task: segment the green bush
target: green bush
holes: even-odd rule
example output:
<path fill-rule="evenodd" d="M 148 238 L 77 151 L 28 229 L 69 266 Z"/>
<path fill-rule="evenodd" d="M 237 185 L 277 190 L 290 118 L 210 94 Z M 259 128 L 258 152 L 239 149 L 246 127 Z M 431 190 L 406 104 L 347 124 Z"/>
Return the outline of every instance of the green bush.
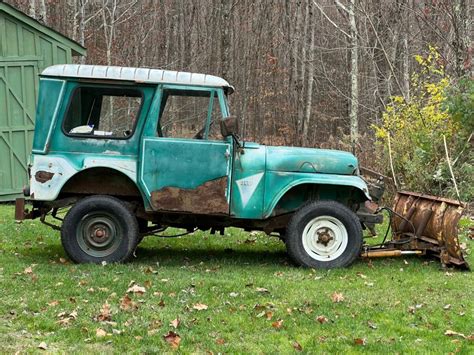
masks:
<path fill-rule="evenodd" d="M 449 154 L 461 199 L 465 201 L 472 201 L 474 194 L 474 155 L 471 142 L 474 129 L 474 82 L 471 77 L 454 82 L 445 72 L 436 49 L 430 47 L 429 55 L 425 56 L 414 56 L 420 68 L 412 76 L 409 98 L 400 96 L 393 97 L 383 113 L 381 126 L 374 126 L 379 148 L 382 152 L 382 162 L 387 174 L 394 175 L 400 188 L 414 191 L 457 198 L 457 196 L 447 162 L 443 138 L 446 138 Z M 390 152 L 392 157 L 393 171 L 390 167 Z"/>

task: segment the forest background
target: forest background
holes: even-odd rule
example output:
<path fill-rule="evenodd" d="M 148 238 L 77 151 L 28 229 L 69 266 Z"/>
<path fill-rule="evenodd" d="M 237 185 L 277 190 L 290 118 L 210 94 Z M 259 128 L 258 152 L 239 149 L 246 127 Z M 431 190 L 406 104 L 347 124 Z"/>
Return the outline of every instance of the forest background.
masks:
<path fill-rule="evenodd" d="M 457 198 L 469 202 L 474 198 L 474 156 L 473 143 L 474 121 L 473 41 L 474 35 L 474 0 L 199 0 L 195 1 L 149 0 L 6 0 L 11 4 L 43 23 L 67 35 L 87 48 L 87 57 L 77 59 L 80 63 L 111 65 L 149 67 L 214 74 L 226 78 L 237 90 L 230 98 L 231 113 L 240 119 L 242 138 L 273 145 L 295 145 L 350 150 L 358 156 L 362 165 L 390 176 L 395 187 Z"/>

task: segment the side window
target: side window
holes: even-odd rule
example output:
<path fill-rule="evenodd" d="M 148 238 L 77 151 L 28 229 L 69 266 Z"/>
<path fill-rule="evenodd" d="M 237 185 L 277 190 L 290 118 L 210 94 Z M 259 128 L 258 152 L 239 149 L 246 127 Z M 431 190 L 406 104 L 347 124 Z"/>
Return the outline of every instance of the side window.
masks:
<path fill-rule="evenodd" d="M 222 140 L 222 137 L 219 130 L 219 122 L 222 118 L 219 101 L 215 91 L 202 91 L 186 90 L 164 89 L 160 115 L 158 123 L 158 136 L 165 137 L 196 139 Z"/>
<path fill-rule="evenodd" d="M 63 124 L 64 132 L 68 135 L 78 136 L 82 137 L 89 136 L 95 137 L 126 138 L 130 137 L 133 133 L 142 102 L 142 95 L 139 90 L 126 88 L 112 88 L 80 87 L 74 91 Z"/>

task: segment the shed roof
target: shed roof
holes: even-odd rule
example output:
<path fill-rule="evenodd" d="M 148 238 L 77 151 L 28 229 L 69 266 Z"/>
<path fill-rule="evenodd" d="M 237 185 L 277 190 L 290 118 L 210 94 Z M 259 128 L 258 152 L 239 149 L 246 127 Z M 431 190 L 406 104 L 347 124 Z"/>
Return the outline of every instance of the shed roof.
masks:
<path fill-rule="evenodd" d="M 72 55 L 78 56 L 82 56 L 86 54 L 86 49 L 78 43 L 69 38 L 57 31 L 43 24 L 19 10 L 12 6 L 0 0 L 0 11 L 4 12 L 35 29 L 43 34 L 63 43 L 72 49 Z"/>
<path fill-rule="evenodd" d="M 217 87 L 221 87 L 225 88 L 231 92 L 235 89 L 224 79 L 216 76 L 204 74 L 157 69 L 132 67 L 103 66 L 97 65 L 88 65 L 66 64 L 64 65 L 56 65 L 46 68 L 40 75 L 45 76 L 77 78 L 100 79 L 104 79 L 130 81 L 149 83 L 187 84 L 193 85 Z"/>

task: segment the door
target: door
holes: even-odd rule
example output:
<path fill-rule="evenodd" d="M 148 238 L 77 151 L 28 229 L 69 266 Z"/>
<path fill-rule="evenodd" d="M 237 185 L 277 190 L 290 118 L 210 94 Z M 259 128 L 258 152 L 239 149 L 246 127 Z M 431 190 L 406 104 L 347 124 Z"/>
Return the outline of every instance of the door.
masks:
<path fill-rule="evenodd" d="M 149 117 L 142 142 L 140 172 L 140 182 L 148 200 L 151 209 L 155 211 L 169 211 L 216 215 L 229 213 L 232 146 L 232 141 L 223 139 L 218 131 L 220 121 L 227 113 L 222 90 L 209 88 L 184 87 L 169 85 L 161 88 L 158 96 L 159 108 L 155 117 Z"/>
<path fill-rule="evenodd" d="M 37 89 L 37 81 L 38 67 L 36 61 L 0 61 L 0 200 L 12 200 L 21 192 L 22 188 L 27 182 L 27 160 L 31 149 L 34 130 L 34 120 Z"/>

